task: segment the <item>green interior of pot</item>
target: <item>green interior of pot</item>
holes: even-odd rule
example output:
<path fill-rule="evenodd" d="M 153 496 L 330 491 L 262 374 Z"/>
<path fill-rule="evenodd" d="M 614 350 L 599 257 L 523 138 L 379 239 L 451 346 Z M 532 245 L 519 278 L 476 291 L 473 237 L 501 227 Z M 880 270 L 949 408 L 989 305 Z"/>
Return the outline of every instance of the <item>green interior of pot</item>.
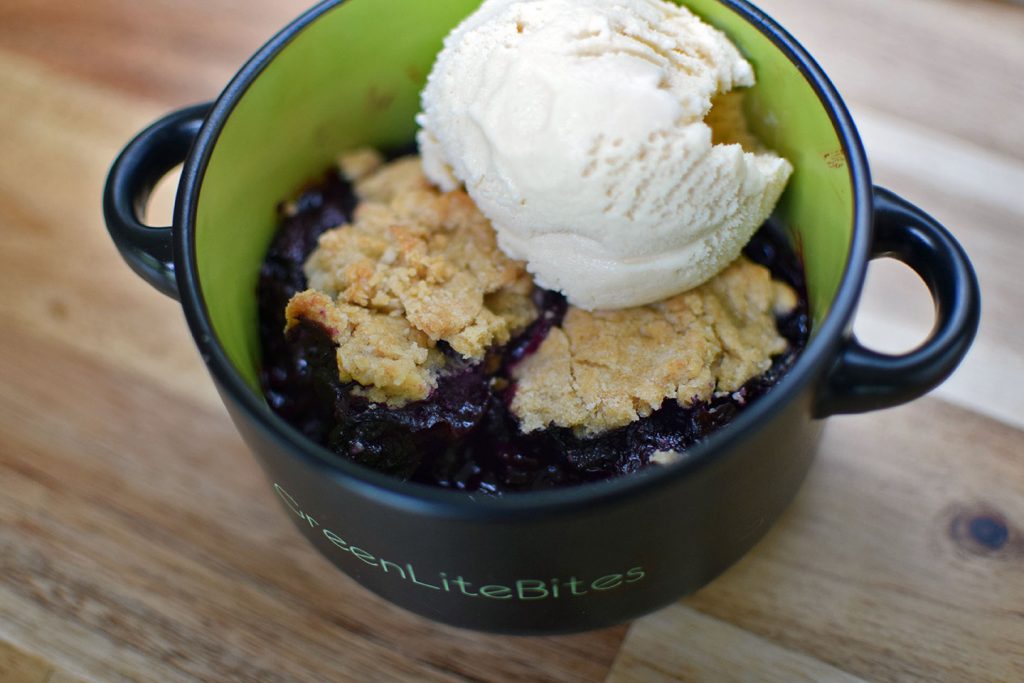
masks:
<path fill-rule="evenodd" d="M 479 5 L 480 0 L 350 0 L 328 11 L 297 35 L 248 89 L 229 118 L 215 146 L 200 191 L 196 221 L 199 282 L 218 339 L 241 374 L 256 390 L 259 355 L 255 290 L 259 268 L 276 225 L 276 204 L 294 196 L 304 183 L 321 176 L 341 151 L 364 145 L 392 147 L 409 143 L 413 138 L 420 91 L 446 33 Z M 801 73 L 767 37 L 730 9 L 713 0 L 686 0 L 683 4 L 726 32 L 753 63 L 759 81 L 745 99 L 752 130 L 768 145 L 793 162 L 796 171 L 777 213 L 804 255 L 814 322 L 820 325 L 839 286 L 850 245 L 853 222 L 853 195 L 840 141 L 825 108 Z"/>

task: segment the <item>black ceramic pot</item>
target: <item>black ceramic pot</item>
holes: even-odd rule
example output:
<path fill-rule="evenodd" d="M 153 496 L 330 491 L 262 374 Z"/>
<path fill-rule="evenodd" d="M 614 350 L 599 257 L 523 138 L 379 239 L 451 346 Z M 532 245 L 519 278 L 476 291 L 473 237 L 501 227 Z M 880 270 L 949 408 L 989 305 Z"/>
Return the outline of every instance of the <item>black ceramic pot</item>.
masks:
<path fill-rule="evenodd" d="M 198 348 L 238 429 L 256 456 L 289 516 L 320 552 L 356 581 L 406 609 L 449 624 L 489 631 L 530 634 L 578 631 L 613 625 L 665 605 L 705 585 L 751 548 L 778 517 L 803 482 L 828 416 L 888 407 L 919 397 L 945 379 L 967 352 L 977 328 L 980 304 L 977 282 L 967 258 L 953 238 L 926 214 L 885 190 L 872 187 L 863 149 L 847 110 L 819 66 L 786 32 L 746 1 L 691 0 L 685 4 L 728 33 L 755 65 L 759 83 L 747 96 L 747 113 L 758 136 L 793 162 L 797 171 L 776 213 L 804 259 L 814 326 L 811 342 L 792 370 L 772 391 L 676 464 L 613 481 L 550 492 L 483 498 L 409 484 L 369 471 L 306 440 L 268 409 L 259 390 L 255 285 L 259 266 L 275 227 L 275 205 L 327 168 L 337 152 L 360 145 L 395 146 L 411 141 L 419 91 L 444 35 L 478 3 L 473 0 L 425 3 L 420 0 L 330 0 L 293 22 L 253 57 L 214 104 L 183 109 L 156 123 L 129 144 L 111 170 L 103 204 L 110 233 L 129 264 L 157 289 L 180 299 Z M 851 334 L 852 319 L 870 258 L 903 260 L 923 277 L 936 301 L 937 325 L 927 342 L 910 354 L 887 357 L 862 347 Z M 184 159 L 173 227 L 149 228 L 138 219 L 154 182 Z"/>

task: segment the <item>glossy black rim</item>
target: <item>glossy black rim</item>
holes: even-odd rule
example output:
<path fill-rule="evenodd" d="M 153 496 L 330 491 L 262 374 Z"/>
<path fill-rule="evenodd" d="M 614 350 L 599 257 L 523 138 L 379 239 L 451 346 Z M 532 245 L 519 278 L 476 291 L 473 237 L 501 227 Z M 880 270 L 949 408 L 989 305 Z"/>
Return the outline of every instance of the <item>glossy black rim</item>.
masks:
<path fill-rule="evenodd" d="M 756 27 L 798 67 L 825 107 L 842 142 L 854 196 L 852 243 L 841 283 L 828 315 L 793 367 L 771 392 L 703 442 L 690 449 L 686 461 L 670 468 L 650 468 L 624 477 L 550 491 L 519 493 L 493 498 L 401 481 L 350 461 L 308 440 L 270 410 L 262 397 L 250 389 L 217 340 L 201 293 L 195 249 L 195 221 L 201 185 L 217 138 L 241 97 L 278 53 L 313 22 L 346 0 L 324 0 L 279 32 L 246 63 L 216 101 L 183 168 L 175 210 L 175 256 L 178 285 L 186 317 L 202 357 L 225 394 L 278 446 L 339 484 L 397 508 L 437 517 L 506 520 L 568 512 L 617 502 L 664 487 L 727 454 L 796 399 L 806 387 L 821 378 L 822 366 L 833 363 L 835 350 L 845 336 L 865 279 L 873 233 L 872 187 L 866 155 L 851 117 L 836 89 L 815 60 L 789 33 L 747 0 L 719 0 Z"/>

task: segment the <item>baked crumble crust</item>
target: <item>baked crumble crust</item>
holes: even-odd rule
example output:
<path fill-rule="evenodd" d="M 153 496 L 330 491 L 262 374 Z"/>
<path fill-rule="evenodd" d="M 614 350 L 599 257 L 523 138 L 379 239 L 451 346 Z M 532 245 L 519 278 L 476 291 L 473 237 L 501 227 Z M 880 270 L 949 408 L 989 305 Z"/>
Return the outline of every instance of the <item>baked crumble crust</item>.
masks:
<path fill-rule="evenodd" d="M 385 164 L 385 158 L 377 149 L 365 147 L 349 151 L 342 154 L 337 158 L 338 167 L 342 176 L 352 184 L 360 179 L 369 176 Z"/>
<path fill-rule="evenodd" d="M 359 393 L 374 402 L 397 404 L 402 397 L 408 400 L 426 397 L 436 385 L 436 375 L 445 364 L 445 358 L 426 335 L 412 327 L 404 318 L 378 314 L 363 307 L 341 302 L 321 292 L 309 290 L 296 294 L 286 308 L 287 330 L 304 320 L 317 322 L 325 328 L 338 348 L 336 353 L 340 379 L 344 382 L 356 382 L 361 386 Z"/>
<path fill-rule="evenodd" d="M 513 333 L 529 324 L 538 314 L 531 300 L 533 285 L 522 263 L 509 259 L 498 249 L 493 229 L 465 192 L 438 193 L 423 177 L 418 159 L 409 157 L 377 168 L 371 155 L 341 165 L 353 178 L 360 202 L 352 224 L 325 232 L 304 267 L 309 289 L 294 296 L 286 308 L 287 330 L 303 319 L 324 325 L 338 346 L 338 364 L 341 380 L 360 384 L 358 392 L 373 401 L 395 406 L 428 397 L 447 361 L 437 344 L 443 341 L 464 359 L 481 360 L 492 345 L 507 343 Z"/>
<path fill-rule="evenodd" d="M 705 124 L 712 128 L 712 144 L 719 145 L 739 144 L 745 152 L 762 153 L 770 151 L 750 130 L 748 126 L 748 120 L 744 112 L 744 101 L 746 93 L 741 90 L 737 90 L 724 93 L 719 93 L 712 98 L 712 106 L 704 119 Z"/>
<path fill-rule="evenodd" d="M 571 428 L 584 436 L 623 426 L 653 413 L 667 399 L 677 400 L 684 408 L 709 399 L 717 392 L 732 392 L 771 367 L 772 357 L 786 351 L 787 343 L 777 330 L 775 315 L 795 306 L 796 294 L 786 285 L 772 280 L 769 270 L 742 257 L 723 272 L 701 287 L 652 305 L 622 310 L 590 312 L 570 307 L 560 328 L 554 328 L 535 354 L 526 358 L 513 372 L 517 385 L 511 408 L 526 433 L 554 426 Z"/>
<path fill-rule="evenodd" d="M 401 158 L 377 168 L 372 172 L 352 178 L 355 193 L 361 202 L 388 204 L 402 195 L 418 191 L 437 194 L 438 190 L 428 181 L 423 173 L 419 157 L 412 156 Z M 473 210 L 477 210 L 474 203 Z"/>
<path fill-rule="evenodd" d="M 534 286 L 522 263 L 509 259 L 498 249 L 493 228 L 464 191 L 442 194 L 424 178 L 418 157 L 407 157 L 387 164 L 371 149 L 343 155 L 338 164 L 360 199 L 352 224 L 325 232 L 304 267 L 309 289 L 294 296 L 286 308 L 287 330 L 305 319 L 325 326 L 336 345 L 340 380 L 357 383 L 355 394 L 396 407 L 427 398 L 453 360 L 437 346 L 442 341 L 466 360 L 477 361 L 536 319 L 538 313 L 531 296 Z M 626 310 L 589 312 L 570 306 L 561 327 L 554 327 L 537 351 L 511 370 L 515 387 L 510 409 L 526 433 L 554 426 L 570 428 L 585 437 L 626 425 L 651 414 L 668 398 L 686 407 L 735 390 L 771 367 L 772 357 L 784 352 L 788 344 L 776 329 L 776 318 L 795 309 L 798 295 L 790 286 L 772 280 L 769 270 L 742 257 L 705 285 L 658 303 Z"/>

